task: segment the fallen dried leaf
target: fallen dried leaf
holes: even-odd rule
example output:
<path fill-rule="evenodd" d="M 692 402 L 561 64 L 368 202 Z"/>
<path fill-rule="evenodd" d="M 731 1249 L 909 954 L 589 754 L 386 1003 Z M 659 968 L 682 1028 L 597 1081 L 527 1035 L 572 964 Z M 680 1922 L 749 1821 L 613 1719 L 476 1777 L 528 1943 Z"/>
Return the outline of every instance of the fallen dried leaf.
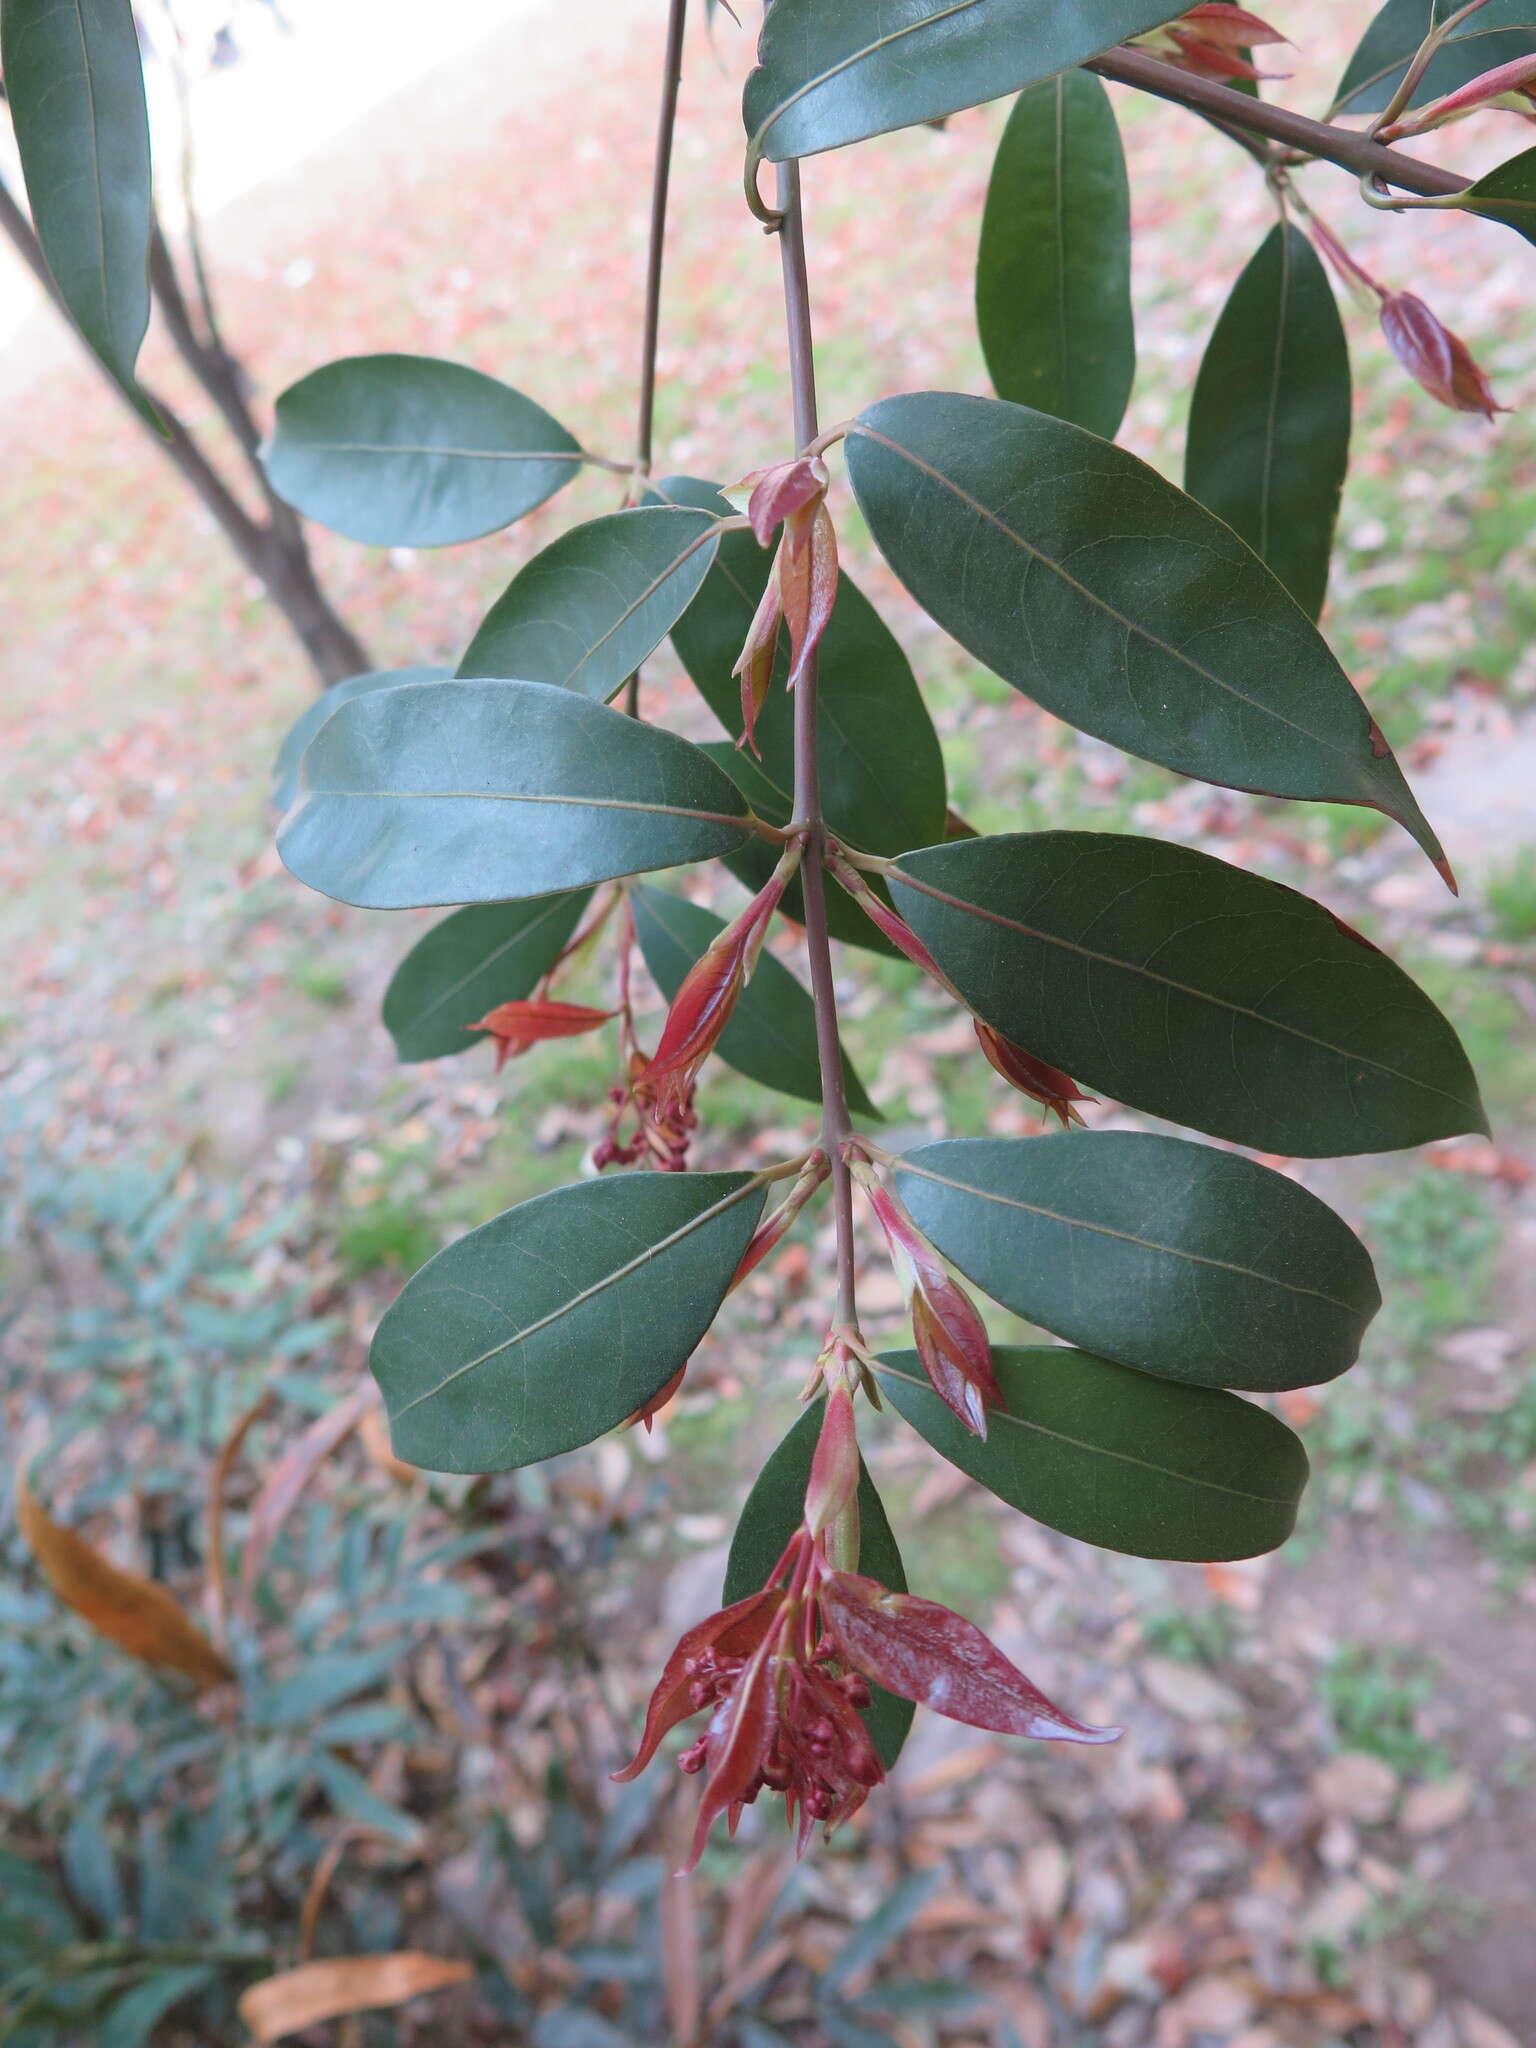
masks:
<path fill-rule="evenodd" d="M 466 1982 L 475 1974 L 471 1966 L 411 1950 L 387 1954 L 345 1958 L 307 1963 L 254 1984 L 239 1999 L 239 2015 L 258 2043 L 267 2045 L 328 2019 L 398 2006 L 425 1993 Z"/>

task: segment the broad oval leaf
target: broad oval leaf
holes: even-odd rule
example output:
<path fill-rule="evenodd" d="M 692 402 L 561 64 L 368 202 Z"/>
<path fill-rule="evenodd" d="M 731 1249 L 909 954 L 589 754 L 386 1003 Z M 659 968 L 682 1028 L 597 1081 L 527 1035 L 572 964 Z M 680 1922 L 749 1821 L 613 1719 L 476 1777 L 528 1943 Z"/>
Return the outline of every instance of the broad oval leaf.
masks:
<path fill-rule="evenodd" d="M 280 394 L 264 461 L 273 488 L 303 515 L 355 541 L 372 545 L 436 547 L 476 539 L 517 521 L 568 483 L 585 458 L 579 443 L 543 409 L 520 393 L 473 368 L 401 353 L 343 358 L 309 374 Z"/>
<path fill-rule="evenodd" d="M 725 1062 L 746 1077 L 788 1096 L 820 1105 L 823 1095 L 812 997 L 788 967 L 765 948 L 715 1049 Z M 660 890 L 641 886 L 631 892 L 636 934 L 647 968 L 668 1002 L 675 998 L 688 972 L 726 925 L 707 909 Z M 850 1106 L 858 1114 L 878 1120 L 879 1115 L 845 1054 L 843 1066 Z"/>
<path fill-rule="evenodd" d="M 1347 339 L 1327 275 L 1308 238 L 1292 223 L 1277 224 L 1238 280 L 1208 344 L 1193 395 L 1186 450 L 1185 489 L 1242 537 L 1313 620 L 1323 609 L 1341 493 L 1348 465 L 1352 414 L 1352 387 Z"/>
<path fill-rule="evenodd" d="M 1460 9 L 1461 0 L 1387 0 L 1368 27 L 1340 82 L 1333 112 L 1363 115 L 1384 112 L 1430 29 Z M 1473 80 L 1486 71 L 1536 52 L 1536 9 L 1531 0 L 1488 0 L 1451 35 L 1413 92 L 1408 105 L 1418 107 Z"/>
<path fill-rule="evenodd" d="M 899 128 L 940 118 L 1024 88 L 1174 18 L 1184 10 L 1163 0 L 836 0 L 775 0 L 759 42 L 758 65 L 748 79 L 743 100 L 749 164 L 807 156 Z"/>
<path fill-rule="evenodd" d="M 895 853 L 942 837 L 947 807 L 946 777 L 941 747 L 905 653 L 869 601 L 845 574 L 819 651 L 818 732 L 824 807 L 834 832 L 866 852 Z M 772 557 L 748 532 L 724 535 L 718 555 L 695 601 L 672 630 L 673 643 L 692 681 L 733 742 L 742 732 L 739 683 L 732 673 L 769 575 Z M 793 698 L 784 687 L 790 660 L 786 633 L 756 731 L 761 758 L 745 756 L 742 774 L 772 784 L 787 807 L 794 785 Z M 655 488 L 671 500 L 726 514 L 733 510 L 711 485 L 691 478 L 669 478 Z"/>
<path fill-rule="evenodd" d="M 917 1225 L 962 1272 L 1010 1311 L 1088 1350 L 1160 1377 L 1209 1386 L 1272 1392 L 1331 1381 L 1351 1366 L 1381 1298 L 1368 1252 L 1340 1217 L 1308 1190 L 1245 1157 L 1155 1134 L 1105 1131 L 1017 1140 L 960 1140 L 927 1145 L 905 1155 L 898 1170 L 899 1191 Z"/>
<path fill-rule="evenodd" d="M 804 1410 L 761 1470 L 744 1507 L 731 1543 L 721 1603 L 727 1607 L 761 1588 L 803 1520 L 806 1489 L 824 1411 L 825 1401 L 819 1398 Z M 862 1460 L 859 1490 L 860 1552 L 857 1570 L 895 1592 L 909 1590 L 903 1562 L 880 1496 Z M 915 1710 L 913 1703 L 873 1686 L 872 1699 L 864 1717 L 886 1770 L 892 1769 L 909 1732 Z"/>
<path fill-rule="evenodd" d="M 441 667 L 421 666 L 372 672 L 350 677 L 327 688 L 309 704 L 282 740 L 274 765 L 272 800 L 279 810 L 286 811 L 297 798 L 299 769 L 304 752 L 314 736 L 340 706 L 355 697 L 407 683 L 445 680 L 451 672 Z"/>
<path fill-rule="evenodd" d="M 517 676 L 574 690 L 600 701 L 611 697 L 654 650 L 695 597 L 710 568 L 717 544 L 715 517 L 705 512 L 671 507 L 649 506 L 605 516 L 570 529 L 531 560 L 517 575 L 482 622 L 459 666 L 459 676 Z"/>
<path fill-rule="evenodd" d="M 404 686 L 354 698 L 322 726 L 303 757 L 298 801 L 279 834 L 279 851 L 294 875 L 320 892 L 366 909 L 506 901 L 574 888 L 636 872 L 679 865 L 741 849 L 750 834 L 748 811 L 733 784 L 698 747 L 557 687 L 526 681 L 454 681 Z"/>
<path fill-rule="evenodd" d="M 1477 180 L 1459 202 L 1466 210 L 1512 228 L 1530 242 L 1536 243 L 1536 149 L 1531 149 L 1506 162 Z M 1536 33 L 1531 40 L 1536 47 Z"/>
<path fill-rule="evenodd" d="M 981 231 L 976 281 L 977 324 L 989 373 L 998 395 L 1075 423 L 1110 440 L 1119 431 L 1134 380 L 1137 353 L 1131 294 L 1131 233 L 1128 177 L 1115 114 L 1104 85 L 1087 71 L 1067 71 L 1021 95 L 1003 132 L 991 176 Z"/>
<path fill-rule="evenodd" d="M 1445 857 L 1385 742 L 1324 640 L 1262 562 L 1228 527 L 1134 456 L 1066 422 L 998 400 L 930 392 L 881 401 L 861 414 L 846 443 L 850 477 L 876 540 L 905 586 L 967 650 L 1055 715 L 1097 737 L 1179 772 L 1243 790 L 1372 806 L 1400 820 L 1439 865 Z"/>
<path fill-rule="evenodd" d="M 974 839 L 906 855 L 890 876 L 897 904 L 977 1014 L 1017 1044 L 1122 1102 L 1212 1135 L 1284 1155 L 1326 1156 L 1397 1149 L 1487 1128 L 1472 1071 L 1451 1025 L 1394 962 L 1304 895 L 1187 848 L 1129 835 L 1054 832 Z"/>
<path fill-rule="evenodd" d="M 384 1396 L 396 1456 L 431 1471 L 479 1473 L 519 1468 L 592 1442 L 636 1413 L 684 1366 L 714 1319 L 764 1207 L 764 1189 L 747 1173 L 633 1175 L 566 1188 L 521 1204 L 447 1247 L 415 1275 L 380 1322 L 370 1361 Z"/>
<path fill-rule="evenodd" d="M 401 1061 L 410 1064 L 454 1055 L 482 1041 L 488 1035 L 471 1028 L 496 1005 L 525 998 L 554 964 L 574 932 L 590 899 L 590 891 L 580 890 L 545 897 L 464 907 L 434 926 L 400 962 L 385 994 L 382 1016 Z"/>
<path fill-rule="evenodd" d="M 877 1361 L 882 1393 L 938 1452 L 1009 1505 L 1070 1537 L 1135 1556 L 1182 1561 L 1228 1561 L 1270 1552 L 1290 1536 L 1310 1466 L 1300 1441 L 1276 1417 L 1230 1393 L 1156 1379 L 1088 1353 L 1058 1348 L 1000 1348 L 993 1355 L 1006 1406 L 990 1414 L 987 1440 L 972 1437 L 928 1387 L 915 1352 L 896 1353 Z"/>
<path fill-rule="evenodd" d="M 37 238 L 58 291 L 84 339 L 138 411 L 158 431 L 161 423 L 136 383 L 135 366 L 150 316 L 148 261 L 152 210 L 150 144 L 139 44 L 130 0 L 5 0 L 0 12 L 0 68 Z"/>

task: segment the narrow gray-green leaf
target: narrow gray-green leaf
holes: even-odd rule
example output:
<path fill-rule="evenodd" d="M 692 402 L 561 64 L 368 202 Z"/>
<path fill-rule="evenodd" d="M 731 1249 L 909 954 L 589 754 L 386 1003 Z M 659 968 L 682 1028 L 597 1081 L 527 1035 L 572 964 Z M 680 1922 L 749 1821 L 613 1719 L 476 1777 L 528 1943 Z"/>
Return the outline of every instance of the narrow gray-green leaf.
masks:
<path fill-rule="evenodd" d="M 1212 334 L 1194 390 L 1186 451 L 1185 489 L 1240 534 L 1313 620 L 1323 609 L 1341 493 L 1348 465 L 1352 410 L 1351 374 L 1347 340 L 1327 274 L 1305 233 L 1288 222 L 1275 227 L 1240 277 Z"/>
<path fill-rule="evenodd" d="M 881 1392 L 937 1451 L 1009 1505 L 1070 1537 L 1141 1557 L 1189 1561 L 1234 1560 L 1271 1551 L 1289 1537 L 1310 1467 L 1300 1440 L 1275 1417 L 1230 1393 L 1155 1379 L 1085 1352 L 1054 1348 L 998 1349 L 993 1358 L 1006 1409 L 991 1411 L 987 1439 L 972 1436 L 931 1391 L 915 1353 L 897 1353 L 879 1361 Z"/>
<path fill-rule="evenodd" d="M 517 676 L 574 690 L 599 701 L 610 698 L 653 651 L 692 602 L 711 567 L 717 544 L 715 518 L 703 511 L 649 505 L 603 517 L 572 528 L 531 560 L 516 576 L 482 622 L 460 664 L 459 676 Z"/>
<path fill-rule="evenodd" d="M 499 381 L 467 367 L 425 357 L 383 354 L 342 359 L 318 369 L 288 388 L 277 400 L 274 431 L 263 456 L 273 487 L 303 515 L 364 544 L 434 547 L 480 538 L 518 520 L 571 481 L 584 458 L 578 442 L 537 404 Z"/>
<path fill-rule="evenodd" d="M 130 0 L 5 0 L 0 10 L 0 67 L 37 238 L 58 291 L 85 340 L 140 413 L 158 429 L 161 422 L 138 388 L 134 370 L 149 318 L 148 256 L 152 207 L 150 145 L 140 53 Z"/>
<path fill-rule="evenodd" d="M 1373 19 L 1351 59 L 1338 90 L 1334 112 L 1361 115 L 1384 112 L 1430 28 L 1459 10 L 1463 0 L 1388 0 Z M 1462 86 L 1488 70 L 1536 52 L 1536 4 L 1531 0 L 1489 0 L 1453 33 L 1415 88 L 1408 105 L 1415 108 Z"/>
<path fill-rule="evenodd" d="M 500 1003 L 525 999 L 557 959 L 574 932 L 590 899 L 590 891 L 578 891 L 512 902 L 474 905 L 458 910 L 432 928 L 402 960 L 385 993 L 382 1017 L 403 1063 L 427 1061 L 463 1052 L 487 1036 L 469 1028 Z"/>
<path fill-rule="evenodd" d="M 1146 759 L 1217 784 L 1275 795 L 1368 805 L 1399 819 L 1438 865 L 1445 857 L 1384 740 L 1323 638 L 1267 568 L 1228 527 L 1134 456 L 1064 421 L 997 400 L 930 392 L 885 400 L 863 412 L 846 442 L 849 474 L 876 541 L 908 589 L 966 649 L 1058 717 Z"/>
<path fill-rule="evenodd" d="M 1526 240 L 1536 243 L 1536 149 L 1531 149 L 1506 162 L 1477 180 L 1459 202 L 1468 211 L 1512 228 Z"/>
<path fill-rule="evenodd" d="M 756 68 L 747 81 L 743 103 L 749 164 L 807 156 L 891 130 L 938 119 L 1026 87 L 1174 18 L 1183 10 L 1165 0 L 836 0 L 777 0 L 762 29 Z"/>
<path fill-rule="evenodd" d="M 1070 421 L 1111 440 L 1122 422 L 1135 374 L 1136 350 L 1131 291 L 1130 188 L 1115 114 L 1105 87 L 1090 72 L 1066 71 L 1021 95 L 1005 128 L 993 167 L 982 225 L 976 279 L 977 319 L 988 370 L 999 396 Z"/>
<path fill-rule="evenodd" d="M 760 1471 L 733 1535 L 721 1601 L 728 1606 L 762 1588 L 804 1518 L 805 1493 L 826 1403 L 820 1398 L 805 1409 Z M 860 1549 L 857 1569 L 893 1591 L 907 1592 L 908 1584 L 901 1555 L 879 1494 L 861 1460 L 859 1495 Z M 894 1767 L 916 1712 L 913 1703 L 872 1686 L 872 1702 L 864 1717 L 886 1769 Z"/>
<path fill-rule="evenodd" d="M 1455 1032 L 1431 1002 L 1389 958 L 1302 894 L 1188 848 L 1127 835 L 1051 832 L 970 840 L 907 855 L 889 878 L 899 907 L 977 1014 L 1026 1050 L 1125 1103 L 1204 1132 L 1278 1154 L 1321 1156 L 1392 1150 L 1487 1128 L 1474 1079 Z"/>
<path fill-rule="evenodd" d="M 960 1270 L 1012 1312 L 1086 1349 L 1157 1376 L 1209 1386 L 1271 1392 L 1330 1381 L 1350 1367 L 1381 1300 L 1369 1254 L 1339 1216 L 1305 1188 L 1240 1155 L 1144 1132 L 1069 1133 L 1031 1140 L 960 1140 L 924 1146 L 904 1156 L 898 1174 L 900 1192 L 919 1227 Z"/>
<path fill-rule="evenodd" d="M 409 683 L 444 680 L 451 671 L 431 665 L 357 674 L 329 687 L 308 705 L 283 739 L 274 764 L 272 800 L 278 809 L 285 812 L 297 798 L 299 769 L 304 752 L 317 731 L 341 705 L 355 697 Z"/>
<path fill-rule="evenodd" d="M 770 1089 L 820 1105 L 822 1092 L 814 1009 L 810 994 L 788 968 L 765 949 L 717 1046 L 719 1056 L 738 1072 Z M 724 928 L 723 921 L 702 907 L 655 888 L 641 887 L 631 893 L 637 937 L 649 972 L 668 1001 L 673 1000 L 689 970 Z M 857 1114 L 878 1119 L 878 1114 L 845 1054 L 843 1064 L 850 1105 Z"/>
<path fill-rule="evenodd" d="M 566 1188 L 521 1204 L 447 1247 L 412 1279 L 378 1326 L 371 1353 L 398 1456 L 425 1469 L 476 1474 L 524 1466 L 592 1442 L 646 1405 L 684 1364 L 711 1325 L 761 1214 L 765 1194 L 748 1173 L 629 1176 Z"/>
<path fill-rule="evenodd" d="M 564 690 L 536 682 L 456 681 L 401 686 L 355 698 L 323 725 L 304 755 L 298 801 L 279 834 L 279 851 L 294 875 L 322 893 L 367 909 L 509 901 L 740 850 L 749 836 L 747 808 L 729 779 L 691 743 Z"/>

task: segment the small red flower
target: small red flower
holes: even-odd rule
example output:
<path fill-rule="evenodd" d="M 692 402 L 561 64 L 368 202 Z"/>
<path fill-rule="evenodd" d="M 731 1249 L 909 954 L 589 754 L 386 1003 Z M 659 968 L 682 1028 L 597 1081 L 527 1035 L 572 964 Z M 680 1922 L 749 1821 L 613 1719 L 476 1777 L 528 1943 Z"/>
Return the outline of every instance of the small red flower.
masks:
<path fill-rule="evenodd" d="M 1479 414 L 1490 420 L 1506 409 L 1497 404 L 1488 379 L 1464 341 L 1447 329 L 1428 305 L 1410 292 L 1383 292 L 1381 298 L 1381 326 L 1397 360 L 1431 396 L 1450 409 Z"/>
<path fill-rule="evenodd" d="M 975 1019 L 975 1031 L 982 1050 L 992 1067 L 1012 1086 L 1042 1105 L 1059 1118 L 1064 1129 L 1084 1122 L 1075 1104 L 1093 1100 L 1082 1093 L 1070 1077 L 1022 1049 L 980 1020 Z"/>
<path fill-rule="evenodd" d="M 491 1034 L 497 1040 L 496 1067 L 498 1073 L 509 1058 L 523 1054 L 536 1043 L 584 1034 L 607 1022 L 617 1013 L 540 997 L 501 1004 L 466 1030 Z"/>
<path fill-rule="evenodd" d="M 862 1162 L 851 1161 L 853 1175 L 863 1186 L 885 1235 L 897 1273 L 908 1298 L 916 1348 L 933 1389 L 971 1433 L 985 1440 L 987 1408 L 1003 1406 L 984 1323 L 969 1297 L 949 1273 L 933 1246 L 923 1237 L 900 1202 Z"/>
<path fill-rule="evenodd" d="M 1096 1744 L 1116 1739 L 1118 1729 L 1092 1727 L 1060 1712 L 973 1624 L 934 1602 L 890 1591 L 872 1579 L 837 1569 L 828 1561 L 825 1529 L 846 1510 L 859 1480 L 858 1452 L 848 1394 L 833 1392 L 809 1486 L 807 1516 L 762 1589 L 687 1631 L 674 1650 L 653 1693 L 639 1752 L 617 1778 L 628 1782 L 648 1765 L 668 1732 L 697 1713 L 710 1712 L 704 1734 L 678 1758 L 681 1769 L 707 1779 L 688 1866 L 696 1865 L 715 1819 L 727 1812 L 733 1830 L 742 1810 L 766 1789 L 782 1794 L 802 1855 L 819 1823 L 828 1835 L 860 1808 L 885 1772 L 860 1713 L 871 1700 L 871 1682 L 965 1724 L 996 1732 Z"/>

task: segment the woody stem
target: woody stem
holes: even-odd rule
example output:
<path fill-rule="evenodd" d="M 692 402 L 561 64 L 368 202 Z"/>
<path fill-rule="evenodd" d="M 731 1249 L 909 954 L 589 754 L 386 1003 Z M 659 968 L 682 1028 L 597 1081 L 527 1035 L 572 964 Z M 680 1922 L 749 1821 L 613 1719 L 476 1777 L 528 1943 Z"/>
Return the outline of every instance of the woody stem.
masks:
<path fill-rule="evenodd" d="M 823 1099 L 822 1143 L 830 1159 L 837 1260 L 837 1325 L 856 1327 L 853 1193 L 844 1148 L 852 1132 L 844 1078 L 835 986 L 826 911 L 826 830 L 819 771 L 818 738 L 818 661 L 813 653 L 796 685 L 794 719 L 794 818 L 805 827 L 806 839 L 801 871 L 807 951 L 815 1016 Z M 798 163 L 782 164 L 778 175 L 779 229 L 797 449 L 805 449 L 818 436 L 818 418 L 813 339 Z"/>

